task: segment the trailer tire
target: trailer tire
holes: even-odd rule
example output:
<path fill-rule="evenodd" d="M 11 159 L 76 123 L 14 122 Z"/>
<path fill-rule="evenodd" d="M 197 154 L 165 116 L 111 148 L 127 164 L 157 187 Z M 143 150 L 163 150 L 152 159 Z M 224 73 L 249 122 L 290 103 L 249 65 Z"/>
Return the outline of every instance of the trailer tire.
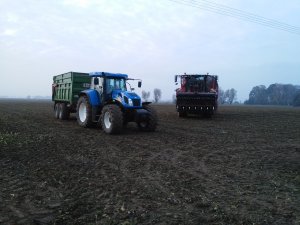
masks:
<path fill-rule="evenodd" d="M 59 119 L 63 120 L 67 120 L 68 119 L 70 114 L 69 111 L 69 110 L 66 103 L 60 103 L 59 108 Z"/>
<path fill-rule="evenodd" d="M 102 128 L 106 134 L 117 134 L 121 132 L 123 127 L 123 114 L 119 106 L 118 105 L 110 104 L 109 105 L 105 105 L 102 110 L 101 116 L 101 120 Z"/>
<path fill-rule="evenodd" d="M 55 103 L 54 108 L 54 117 L 55 119 L 59 119 L 59 113 L 60 107 L 60 103 Z"/>
<path fill-rule="evenodd" d="M 137 123 L 139 130 L 148 132 L 152 132 L 156 130 L 157 125 L 158 121 L 157 113 L 155 109 L 152 107 L 148 105 L 144 105 L 143 108 L 149 112 L 150 114 L 147 120 L 145 121 L 139 122 Z"/>
<path fill-rule="evenodd" d="M 92 108 L 89 102 L 89 100 L 87 96 L 81 96 L 78 101 L 77 106 L 76 116 L 78 124 L 83 127 L 90 127 L 93 125 L 92 120 Z"/>

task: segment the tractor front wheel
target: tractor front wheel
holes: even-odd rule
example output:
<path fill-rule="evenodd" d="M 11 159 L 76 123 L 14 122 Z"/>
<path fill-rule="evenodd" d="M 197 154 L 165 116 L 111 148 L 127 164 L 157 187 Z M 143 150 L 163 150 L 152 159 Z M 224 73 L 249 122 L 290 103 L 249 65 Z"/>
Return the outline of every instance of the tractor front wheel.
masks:
<path fill-rule="evenodd" d="M 157 118 L 157 113 L 155 109 L 148 105 L 145 105 L 143 108 L 149 112 L 149 118 L 148 116 L 147 120 L 143 121 L 137 123 L 138 127 L 141 131 L 155 131 L 157 126 L 158 116 Z"/>
<path fill-rule="evenodd" d="M 123 127 L 123 114 L 119 106 L 112 104 L 110 104 L 103 107 L 101 115 L 101 119 L 102 129 L 108 134 L 116 134 L 121 132 Z"/>

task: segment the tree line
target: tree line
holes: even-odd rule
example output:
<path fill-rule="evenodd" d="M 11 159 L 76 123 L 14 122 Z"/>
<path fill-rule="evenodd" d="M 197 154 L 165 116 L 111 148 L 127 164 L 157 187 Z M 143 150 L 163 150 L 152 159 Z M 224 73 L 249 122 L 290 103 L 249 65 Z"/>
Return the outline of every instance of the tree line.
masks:
<path fill-rule="evenodd" d="M 237 91 L 233 88 L 225 90 L 224 90 L 220 88 L 219 89 L 218 96 L 218 100 L 219 104 L 231 104 L 235 103 L 235 102 L 237 98 Z"/>
<path fill-rule="evenodd" d="M 245 104 L 254 105 L 287 105 L 300 106 L 300 86 L 298 86 L 290 84 L 271 84 L 268 88 L 264 85 L 261 85 L 253 87 L 249 94 L 249 99 L 245 101 Z"/>
<path fill-rule="evenodd" d="M 156 88 L 153 91 L 153 95 L 154 99 L 153 99 L 156 104 L 159 100 L 160 100 L 162 95 L 162 91 L 160 89 Z M 144 91 L 143 89 L 142 94 L 142 99 L 147 102 L 149 100 L 150 96 L 150 91 Z"/>

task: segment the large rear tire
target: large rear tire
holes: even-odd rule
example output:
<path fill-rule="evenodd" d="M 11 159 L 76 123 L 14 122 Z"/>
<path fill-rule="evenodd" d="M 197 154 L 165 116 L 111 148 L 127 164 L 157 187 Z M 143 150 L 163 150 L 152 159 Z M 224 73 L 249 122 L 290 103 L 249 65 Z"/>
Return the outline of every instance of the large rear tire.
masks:
<path fill-rule="evenodd" d="M 155 109 L 149 105 L 145 105 L 142 107 L 150 113 L 148 118 L 146 119 L 148 120 L 142 121 L 137 123 L 139 129 L 142 131 L 152 132 L 156 130 L 158 120 L 157 113 Z"/>
<path fill-rule="evenodd" d="M 110 104 L 103 107 L 101 115 L 101 120 L 102 128 L 106 134 L 116 134 L 121 133 L 123 126 L 123 114 L 119 106 L 112 104 Z"/>
<path fill-rule="evenodd" d="M 59 110 L 59 119 L 63 120 L 67 120 L 69 117 L 70 113 L 68 108 L 66 104 L 67 103 L 60 103 Z"/>
<path fill-rule="evenodd" d="M 87 96 L 81 96 L 78 101 L 77 105 L 77 109 L 76 114 L 78 124 L 83 127 L 90 127 L 93 125 L 92 120 L 92 108 L 90 104 Z"/>

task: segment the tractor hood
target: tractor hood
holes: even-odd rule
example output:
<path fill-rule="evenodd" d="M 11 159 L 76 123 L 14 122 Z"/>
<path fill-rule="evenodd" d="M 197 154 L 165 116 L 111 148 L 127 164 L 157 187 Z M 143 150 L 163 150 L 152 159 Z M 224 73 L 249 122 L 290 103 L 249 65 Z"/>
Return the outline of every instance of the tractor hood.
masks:
<path fill-rule="evenodd" d="M 119 102 L 123 105 L 124 108 L 137 108 L 142 106 L 141 101 L 141 99 L 136 93 L 128 91 L 117 90 L 113 90 L 112 93 L 112 99 Z"/>

